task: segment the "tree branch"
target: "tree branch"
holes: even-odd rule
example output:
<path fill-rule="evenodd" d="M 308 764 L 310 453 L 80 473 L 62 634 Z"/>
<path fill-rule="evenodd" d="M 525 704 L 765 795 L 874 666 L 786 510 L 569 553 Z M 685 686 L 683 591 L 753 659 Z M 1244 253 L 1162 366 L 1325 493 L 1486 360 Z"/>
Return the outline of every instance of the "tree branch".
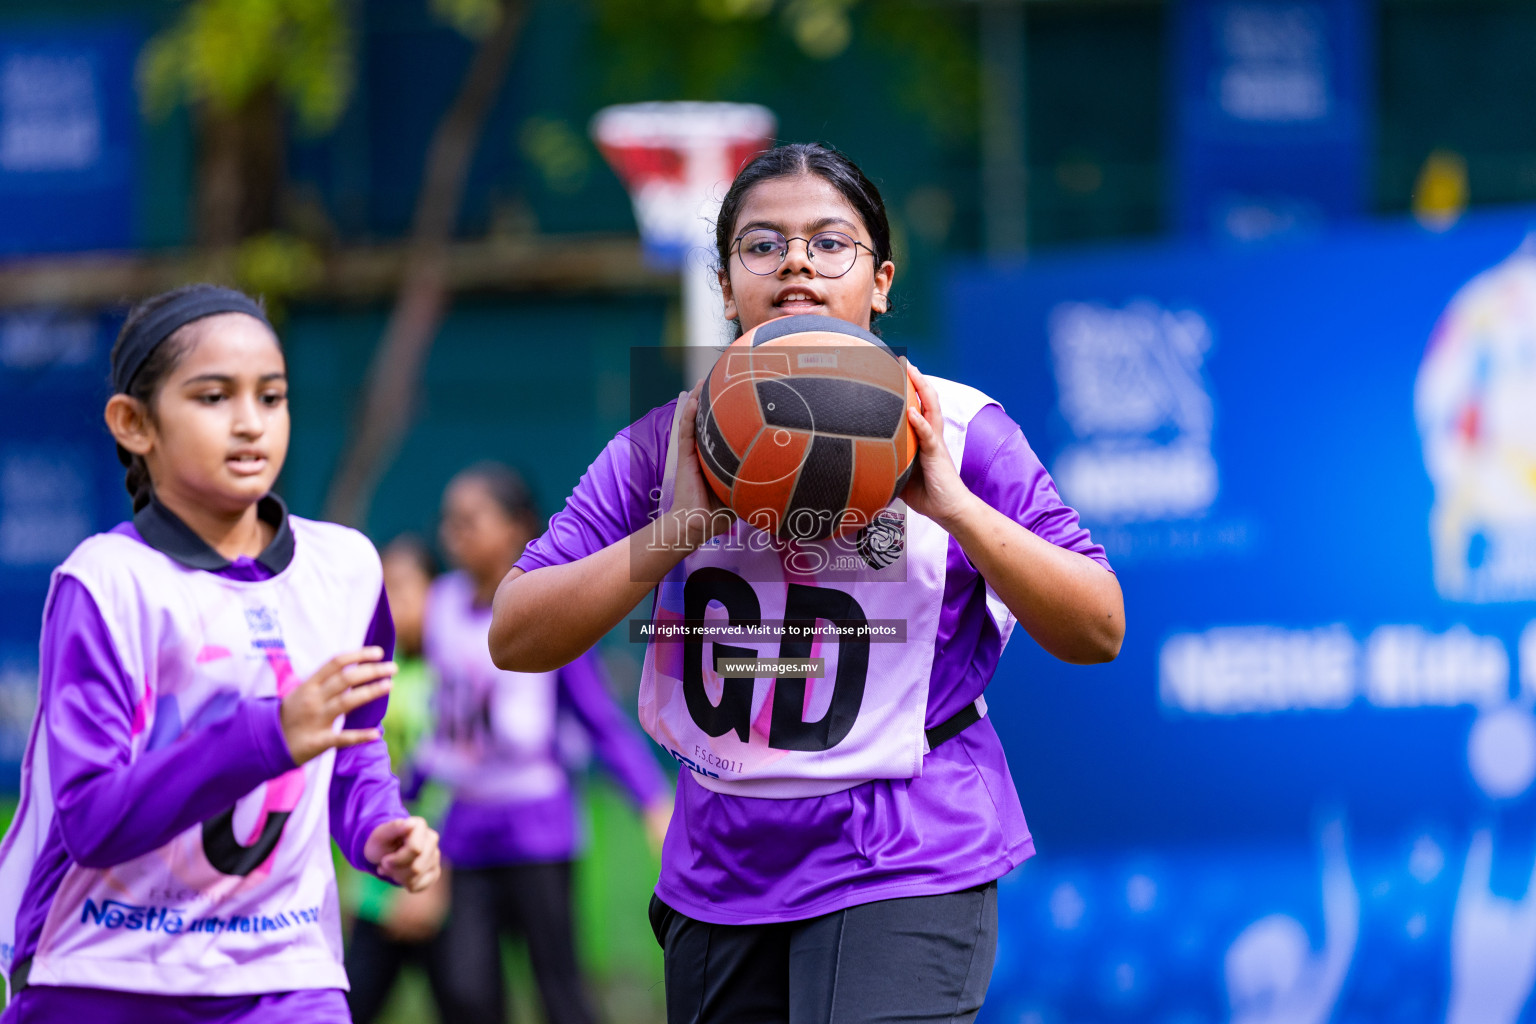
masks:
<path fill-rule="evenodd" d="M 454 242 L 446 247 L 447 287 L 451 293 L 632 294 L 671 296 L 677 288 L 676 274 L 650 269 L 642 259 L 639 240 L 630 235 L 523 236 Z M 115 306 L 198 280 L 238 284 L 236 249 L 206 250 L 201 248 L 150 253 L 87 253 L 38 256 L 0 261 L 0 310 L 50 306 L 97 308 Z M 402 243 L 339 248 L 321 255 L 320 275 L 284 298 L 299 301 L 379 302 L 399 295 L 411 249 Z"/>
<path fill-rule="evenodd" d="M 345 448 L 326 501 L 325 516 L 340 522 L 362 525 L 379 479 L 393 459 L 414 415 L 421 371 L 449 304 L 448 246 L 460 211 L 465 182 L 490 110 L 502 86 L 527 11 L 523 0 L 502 0 L 499 22 L 480 43 L 456 97 L 438 125 L 427 153 L 404 277 L 390 318 L 367 375 L 350 444 Z"/>

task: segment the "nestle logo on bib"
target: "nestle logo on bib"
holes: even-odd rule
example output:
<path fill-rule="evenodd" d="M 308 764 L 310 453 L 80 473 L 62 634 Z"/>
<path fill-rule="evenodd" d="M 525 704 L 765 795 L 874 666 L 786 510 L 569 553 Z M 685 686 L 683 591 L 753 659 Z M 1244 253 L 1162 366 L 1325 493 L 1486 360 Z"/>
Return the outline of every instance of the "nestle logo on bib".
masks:
<path fill-rule="evenodd" d="M 91 898 L 86 897 L 79 923 L 114 930 L 161 932 L 168 934 L 197 933 L 232 935 L 269 932 L 316 924 L 321 920 L 321 912 L 318 906 L 244 915 L 208 916 L 184 920 L 182 908 L 136 905 L 113 899 L 104 899 L 99 905 Z"/>
<path fill-rule="evenodd" d="M 110 929 L 161 931 L 170 934 L 177 934 L 183 930 L 184 924 L 180 908 L 139 906 L 107 898 L 99 905 L 88 897 L 85 901 L 80 924 L 92 923 Z"/>

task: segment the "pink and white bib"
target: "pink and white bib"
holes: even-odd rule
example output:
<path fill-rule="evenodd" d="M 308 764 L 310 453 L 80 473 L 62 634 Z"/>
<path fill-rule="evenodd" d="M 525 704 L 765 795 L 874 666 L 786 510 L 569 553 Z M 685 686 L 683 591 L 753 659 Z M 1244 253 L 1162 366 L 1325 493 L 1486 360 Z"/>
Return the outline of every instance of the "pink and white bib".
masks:
<path fill-rule="evenodd" d="M 435 727 L 417 755 L 426 774 L 452 788 L 456 799 L 480 803 L 529 802 L 563 792 L 568 787 L 564 771 L 551 755 L 556 729 L 558 685 L 557 672 L 525 673 L 501 670 L 490 658 L 487 637 L 491 619 L 490 607 L 476 607 L 472 582 L 463 573 L 450 573 L 435 580 L 428 598 L 423 639 L 426 657 L 440 679 L 433 701 Z"/>
<path fill-rule="evenodd" d="M 336 753 L 331 751 L 259 786 L 227 813 L 189 829 L 159 849 L 103 870 L 71 863 L 51 904 L 30 969 L 30 983 L 180 995 L 234 995 L 316 988 L 346 988 L 336 887 L 330 849 L 328 793 Z M 367 538 L 345 527 L 290 517 L 297 551 L 289 566 L 271 579 L 252 583 L 186 567 L 131 537 L 105 533 L 85 540 L 55 573 L 83 583 L 98 606 L 136 694 L 131 757 L 140 757 L 163 716 L 176 715 L 175 733 L 242 700 L 284 695 L 336 654 L 362 646 L 382 588 L 379 558 Z M 19 900 L 53 817 L 47 750 L 39 713 L 25 759 L 23 804 L 0 860 L 0 943 L 11 949 Z"/>

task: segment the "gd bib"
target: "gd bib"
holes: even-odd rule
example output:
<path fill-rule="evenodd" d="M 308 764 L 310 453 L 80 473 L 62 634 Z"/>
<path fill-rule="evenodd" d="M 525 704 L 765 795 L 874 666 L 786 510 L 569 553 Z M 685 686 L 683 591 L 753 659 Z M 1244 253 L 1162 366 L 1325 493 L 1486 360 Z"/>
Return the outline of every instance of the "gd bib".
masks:
<path fill-rule="evenodd" d="M 826 795 L 875 779 L 909 779 L 921 774 L 927 700 L 943 594 L 949 536 L 939 525 L 897 501 L 857 535 L 820 541 L 784 541 L 740 521 L 684 559 L 656 589 L 639 698 L 641 726 L 707 789 L 733 795 L 783 799 Z M 976 390 L 932 377 L 945 412 L 944 440 L 957 467 L 963 455 L 966 423 L 990 400 Z M 674 415 L 658 511 L 671 505 L 677 470 L 678 419 Z"/>

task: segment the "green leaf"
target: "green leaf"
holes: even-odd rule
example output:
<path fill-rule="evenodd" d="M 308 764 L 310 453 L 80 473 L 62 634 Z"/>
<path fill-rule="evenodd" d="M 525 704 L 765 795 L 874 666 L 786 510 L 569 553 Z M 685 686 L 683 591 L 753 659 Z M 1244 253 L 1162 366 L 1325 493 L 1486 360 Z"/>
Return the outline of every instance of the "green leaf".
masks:
<path fill-rule="evenodd" d="M 209 105 L 223 113 L 237 112 L 264 90 L 275 87 L 306 132 L 322 133 L 334 125 L 346 107 L 355 79 L 349 27 L 342 0 L 188 0 L 174 21 L 150 40 L 139 57 L 138 72 L 141 102 L 148 115 L 161 117 L 178 105 Z"/>
<path fill-rule="evenodd" d="M 483 38 L 495 28 L 503 14 L 502 5 L 496 0 L 431 0 L 431 8 L 433 15 L 445 22 L 467 37 L 476 40 Z"/>

